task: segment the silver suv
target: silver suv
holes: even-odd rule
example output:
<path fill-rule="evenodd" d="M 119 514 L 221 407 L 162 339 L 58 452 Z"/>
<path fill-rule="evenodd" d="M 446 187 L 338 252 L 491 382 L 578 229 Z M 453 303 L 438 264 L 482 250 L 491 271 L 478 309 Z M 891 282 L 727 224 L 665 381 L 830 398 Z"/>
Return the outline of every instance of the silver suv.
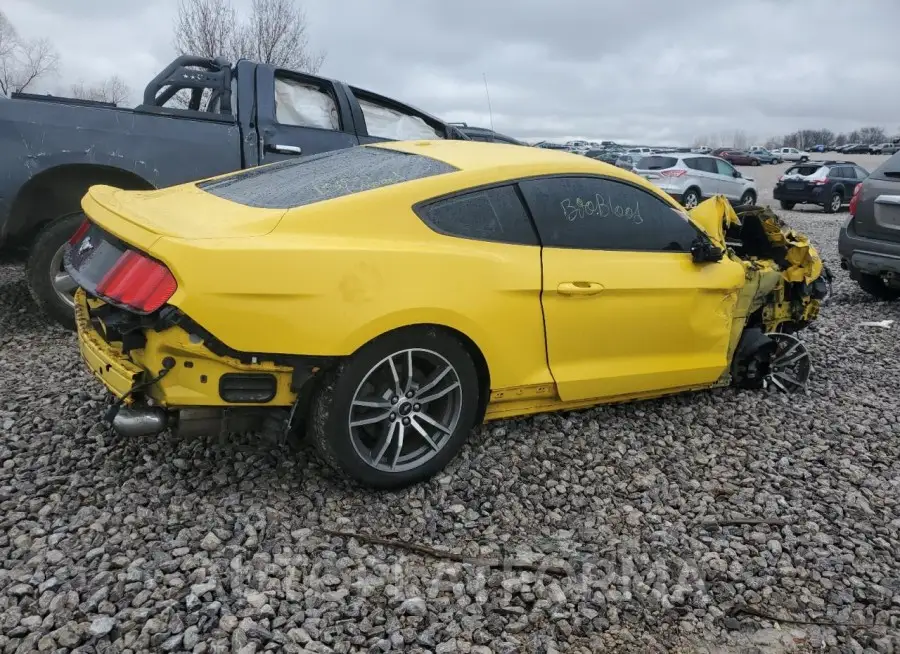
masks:
<path fill-rule="evenodd" d="M 756 204 L 758 194 L 754 178 L 746 177 L 731 164 L 720 158 L 701 154 L 673 153 L 646 156 L 639 160 L 635 166 L 633 172 L 644 177 L 676 199 L 688 209 L 695 207 L 704 199 L 716 195 L 723 195 L 736 205 Z"/>

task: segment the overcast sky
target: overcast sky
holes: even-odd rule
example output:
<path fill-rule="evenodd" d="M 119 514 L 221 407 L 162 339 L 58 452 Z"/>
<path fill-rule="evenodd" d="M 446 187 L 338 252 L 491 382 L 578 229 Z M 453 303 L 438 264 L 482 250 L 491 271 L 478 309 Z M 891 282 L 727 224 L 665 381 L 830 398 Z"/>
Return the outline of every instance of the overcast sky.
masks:
<path fill-rule="evenodd" d="M 487 74 L 495 129 L 519 137 L 616 139 L 627 142 L 690 143 L 697 135 L 744 130 L 756 140 L 806 127 L 844 131 L 867 125 L 883 126 L 890 135 L 900 132 L 900 68 L 896 62 L 900 0 L 504 0 L 304 0 L 314 47 L 328 53 L 321 73 L 406 101 L 443 118 L 490 126 L 483 76 Z M 63 63 L 56 86 L 80 80 L 90 83 L 117 73 L 131 82 L 136 99 L 143 87 L 173 56 L 170 31 L 178 0 L 2 0 L 2 9 L 24 37 L 48 36 L 61 53 Z M 250 0 L 234 0 L 238 8 Z"/>

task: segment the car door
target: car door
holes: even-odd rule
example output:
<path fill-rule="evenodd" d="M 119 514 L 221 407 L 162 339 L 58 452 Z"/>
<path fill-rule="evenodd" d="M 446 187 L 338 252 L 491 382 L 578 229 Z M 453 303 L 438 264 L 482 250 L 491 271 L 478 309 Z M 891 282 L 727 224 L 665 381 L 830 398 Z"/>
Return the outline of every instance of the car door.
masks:
<path fill-rule="evenodd" d="M 333 82 L 314 76 L 278 69 L 268 66 L 258 66 L 256 85 L 260 163 L 265 164 L 302 155 L 314 154 L 353 146 L 359 143 L 353 124 L 349 124 L 350 108 L 345 96 L 336 89 Z"/>
<path fill-rule="evenodd" d="M 594 176 L 553 176 L 519 182 L 542 242 L 543 287 L 542 296 L 549 366 L 563 401 L 638 395 L 664 389 L 679 389 L 714 382 L 727 367 L 732 310 L 744 278 L 743 266 L 727 258 L 712 264 L 694 264 L 690 252 L 692 243 L 701 236 L 701 230 L 687 220 L 687 214 L 649 191 L 619 179 Z"/>
<path fill-rule="evenodd" d="M 707 198 L 719 193 L 718 177 L 713 158 L 707 157 L 685 157 L 683 160 L 686 167 L 691 170 L 690 175 L 700 187 L 700 193 L 703 198 Z"/>
<path fill-rule="evenodd" d="M 739 199 L 743 189 L 743 183 L 741 178 L 735 177 L 736 169 L 729 163 L 717 157 L 714 161 L 716 166 L 717 178 L 717 184 L 719 188 L 719 193 L 730 199 Z"/>

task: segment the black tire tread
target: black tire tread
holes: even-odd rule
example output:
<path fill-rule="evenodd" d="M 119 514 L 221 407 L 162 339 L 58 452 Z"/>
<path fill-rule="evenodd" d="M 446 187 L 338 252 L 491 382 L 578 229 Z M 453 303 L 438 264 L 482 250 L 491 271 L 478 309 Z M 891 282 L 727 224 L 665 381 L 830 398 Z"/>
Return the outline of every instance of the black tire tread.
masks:
<path fill-rule="evenodd" d="M 44 315 L 67 329 L 75 330 L 74 314 L 66 305 L 62 307 L 48 278 L 48 269 L 54 255 L 59 246 L 71 237 L 83 219 L 82 212 L 73 212 L 59 217 L 48 223 L 40 232 L 30 248 L 26 265 L 26 281 L 31 296 Z"/>
<path fill-rule="evenodd" d="M 893 301 L 900 298 L 900 289 L 896 289 L 888 286 L 878 277 L 874 275 L 862 273 L 857 281 L 861 289 L 878 300 L 887 301 Z"/>

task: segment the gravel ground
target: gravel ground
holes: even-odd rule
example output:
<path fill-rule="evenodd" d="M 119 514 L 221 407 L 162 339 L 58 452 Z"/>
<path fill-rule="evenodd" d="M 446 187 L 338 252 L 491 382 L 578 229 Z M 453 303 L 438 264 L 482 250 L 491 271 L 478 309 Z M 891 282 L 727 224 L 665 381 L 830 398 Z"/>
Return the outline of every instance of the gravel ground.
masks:
<path fill-rule="evenodd" d="M 248 435 L 185 440 L 169 437 L 124 442 L 99 423 L 106 395 L 81 366 L 72 335 L 42 323 L 27 295 L 19 266 L 0 265 L 0 652 L 57 651 L 329 652 L 386 651 L 432 652 L 757 651 L 900 652 L 900 419 L 897 412 L 900 306 L 871 301 L 837 268 L 836 233 L 844 214 L 830 217 L 813 210 L 782 212 L 792 225 L 811 235 L 838 276 L 833 300 L 806 338 L 817 367 L 805 397 L 724 389 L 668 399 L 497 423 L 477 431 L 462 454 L 440 478 L 403 492 L 378 494 L 359 490 L 325 472 L 305 444 L 291 445 Z M 323 533 L 325 529 L 373 533 L 481 557 L 505 557 L 568 568 L 563 577 L 445 561 Z M 778 524 L 715 526 L 708 523 L 745 518 L 779 520 Z M 892 329 L 859 326 L 860 321 L 897 319 Z M 840 627 L 790 623 L 783 619 L 849 625 Z M 757 178 L 776 174 L 776 167 L 762 167 Z M 783 618 L 776 624 L 751 612 Z"/>

